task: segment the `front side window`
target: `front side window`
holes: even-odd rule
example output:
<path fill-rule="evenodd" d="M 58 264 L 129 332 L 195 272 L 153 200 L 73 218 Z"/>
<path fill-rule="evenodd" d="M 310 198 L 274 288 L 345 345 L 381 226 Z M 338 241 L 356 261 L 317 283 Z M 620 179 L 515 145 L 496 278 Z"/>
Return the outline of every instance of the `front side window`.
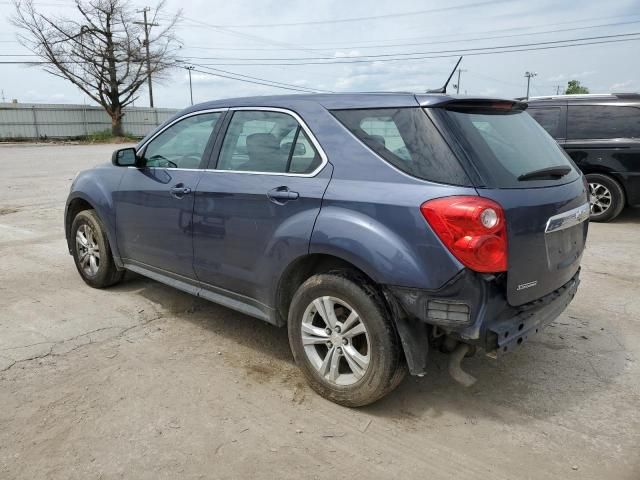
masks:
<path fill-rule="evenodd" d="M 234 112 L 223 141 L 217 166 L 218 170 L 253 172 L 306 174 L 315 171 L 321 163 L 321 158 L 305 132 L 295 118 L 285 113 L 268 111 L 246 111 L 242 110 Z"/>
<path fill-rule="evenodd" d="M 337 110 L 331 112 L 343 125 L 361 141 L 385 160 L 404 172 L 419 178 L 436 182 L 458 185 L 469 185 L 469 180 L 463 169 L 424 111 L 419 108 L 385 108 L 383 109 Z"/>
<path fill-rule="evenodd" d="M 211 112 L 188 117 L 172 125 L 151 141 L 146 148 L 144 154 L 145 167 L 196 169 L 199 168 L 208 143 L 217 123 L 221 117 L 221 112 Z"/>
<path fill-rule="evenodd" d="M 640 138 L 640 108 L 630 106 L 577 105 L 568 107 L 567 134 L 568 139 L 601 139 L 624 138 Z"/>
<path fill-rule="evenodd" d="M 558 107 L 552 107 L 548 108 L 528 108 L 527 111 L 553 138 L 558 138 L 559 134 L 560 121 L 561 117 L 561 109 Z"/>

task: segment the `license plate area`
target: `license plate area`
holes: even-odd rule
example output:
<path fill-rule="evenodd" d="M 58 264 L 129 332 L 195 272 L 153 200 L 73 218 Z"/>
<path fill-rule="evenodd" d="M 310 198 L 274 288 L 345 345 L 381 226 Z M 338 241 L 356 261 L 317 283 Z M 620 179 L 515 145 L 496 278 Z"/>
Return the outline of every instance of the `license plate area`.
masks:
<path fill-rule="evenodd" d="M 577 208 L 552 217 L 548 220 L 545 231 L 545 242 L 546 246 L 548 267 L 550 271 L 564 270 L 579 261 L 581 255 L 584 248 L 585 238 L 584 222 L 589 218 L 589 205 L 585 204 Z"/>
<path fill-rule="evenodd" d="M 545 236 L 548 266 L 550 271 L 555 271 L 565 269 L 569 267 L 577 261 L 580 257 L 584 247 L 584 235 L 582 225 L 575 225 L 573 227 L 546 234 Z"/>

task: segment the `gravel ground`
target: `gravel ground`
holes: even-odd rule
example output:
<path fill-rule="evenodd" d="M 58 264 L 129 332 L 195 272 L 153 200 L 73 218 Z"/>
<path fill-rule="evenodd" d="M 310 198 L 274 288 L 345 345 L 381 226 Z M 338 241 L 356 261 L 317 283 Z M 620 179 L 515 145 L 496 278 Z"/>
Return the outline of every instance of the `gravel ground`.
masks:
<path fill-rule="evenodd" d="M 465 360 L 465 367 L 480 380 L 468 390 L 449 379 L 444 356 L 435 355 L 425 378 L 407 378 L 396 392 L 372 406 L 354 411 L 327 402 L 308 389 L 292 361 L 285 331 L 132 274 L 119 287 L 96 291 L 83 284 L 66 250 L 62 225 L 64 200 L 75 171 L 109 160 L 113 145 L 70 146 L 0 145 L 0 479 L 318 478 L 541 479 L 640 479 L 640 210 L 628 210 L 613 224 L 591 224 L 580 291 L 566 313 L 536 338 L 498 362 L 483 356 Z"/>

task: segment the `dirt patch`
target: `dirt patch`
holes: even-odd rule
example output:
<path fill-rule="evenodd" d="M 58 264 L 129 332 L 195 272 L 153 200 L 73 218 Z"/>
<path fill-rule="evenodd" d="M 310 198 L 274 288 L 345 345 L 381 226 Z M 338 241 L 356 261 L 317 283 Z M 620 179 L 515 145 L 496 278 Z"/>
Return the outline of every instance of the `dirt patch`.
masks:
<path fill-rule="evenodd" d="M 0 208 L 0 216 L 6 215 L 14 213 L 16 213 L 21 210 L 17 208 L 1 207 Z"/>

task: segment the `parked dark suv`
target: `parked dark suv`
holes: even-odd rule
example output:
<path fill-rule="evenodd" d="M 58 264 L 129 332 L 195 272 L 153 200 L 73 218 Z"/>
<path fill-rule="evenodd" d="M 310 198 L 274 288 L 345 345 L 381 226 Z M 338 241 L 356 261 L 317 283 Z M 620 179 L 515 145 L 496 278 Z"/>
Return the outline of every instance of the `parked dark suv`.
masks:
<path fill-rule="evenodd" d="M 633 206 L 640 206 L 640 94 L 613 94 L 611 95 L 567 95 L 548 97 L 535 97 L 530 99 L 528 111 L 563 147 L 586 176 L 590 187 L 591 221 L 606 222 L 615 219 L 626 205 Z"/>
<path fill-rule="evenodd" d="M 585 179 L 548 134 L 524 111 L 526 104 L 516 101 L 401 93 L 282 96 L 215 101 L 185 109 L 133 147 L 115 151 L 111 163 L 80 173 L 72 184 L 65 211 L 65 227 L 69 250 L 84 281 L 92 287 L 105 288 L 121 280 L 126 269 L 279 326 L 287 326 L 293 356 L 314 390 L 342 405 L 357 406 L 372 402 L 394 389 L 406 373 L 424 375 L 430 347 L 451 353 L 449 370 L 456 380 L 468 385 L 475 380 L 460 368 L 461 359 L 480 347 L 493 357 L 511 351 L 560 314 L 576 294 L 589 210 Z"/>

